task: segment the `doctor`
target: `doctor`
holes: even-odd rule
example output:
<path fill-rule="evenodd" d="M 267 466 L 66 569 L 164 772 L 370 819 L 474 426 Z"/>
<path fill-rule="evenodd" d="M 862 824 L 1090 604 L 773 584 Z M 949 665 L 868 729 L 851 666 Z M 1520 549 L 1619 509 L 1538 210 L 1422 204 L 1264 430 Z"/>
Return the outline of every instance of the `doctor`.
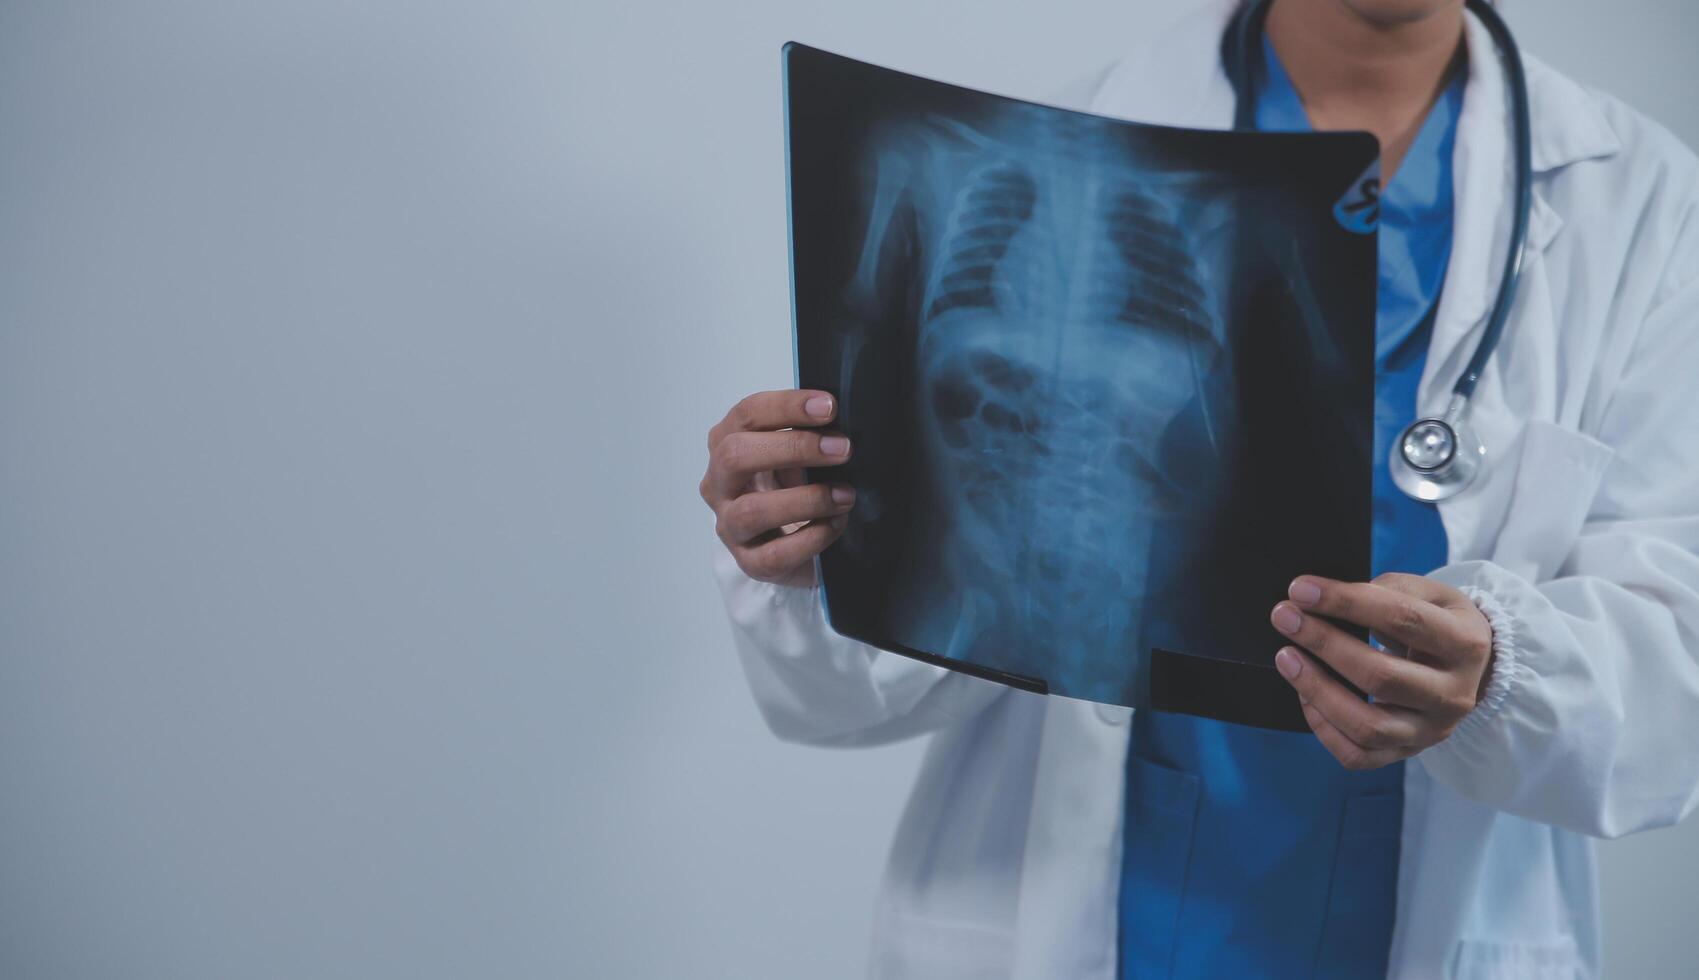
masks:
<path fill-rule="evenodd" d="M 851 486 L 796 486 L 796 468 L 841 464 L 854 449 L 831 425 L 836 407 L 828 393 L 778 390 L 746 397 L 711 432 L 703 495 L 718 517 L 718 572 L 747 678 L 773 731 L 788 740 L 844 747 L 935 734 L 895 843 L 877 913 L 873 974 L 892 977 L 1384 976 L 1430 978 L 1597 976 L 1602 953 L 1591 840 L 1675 823 L 1699 795 L 1699 404 L 1689 389 L 1699 375 L 1699 161 L 1655 123 L 1528 58 L 1533 177 L 1524 262 L 1507 324 L 1472 397 L 1469 422 L 1492 454 L 1467 489 L 1436 504 L 1414 501 L 1376 473 L 1373 583 L 1299 577 L 1269 615 L 1289 641 L 1275 657 L 1313 731 L 1299 736 L 1027 694 L 882 652 L 836 635 L 824 624 L 810 560 L 840 532 L 855 497 Z M 1228 73 L 1222 39 L 1243 13 L 1235 0 L 1206 0 L 1095 79 L 1078 107 L 1140 121 L 1225 129 L 1244 103 L 1259 129 L 1369 129 L 1382 143 L 1376 428 L 1380 459 L 1412 417 L 1442 414 L 1494 306 L 1515 213 L 1508 85 L 1492 36 L 1460 0 L 1278 0 L 1255 6 L 1255 40 Z M 1364 645 L 1326 620 L 1360 623 L 1410 654 L 1398 659 Z M 1325 663 L 1376 697 L 1358 702 L 1320 667 Z"/>

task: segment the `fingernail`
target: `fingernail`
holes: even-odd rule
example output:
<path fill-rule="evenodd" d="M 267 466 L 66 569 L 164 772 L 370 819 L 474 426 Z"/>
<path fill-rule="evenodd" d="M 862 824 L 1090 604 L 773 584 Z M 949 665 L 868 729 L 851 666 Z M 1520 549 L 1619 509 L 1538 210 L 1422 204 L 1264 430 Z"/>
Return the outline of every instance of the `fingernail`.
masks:
<path fill-rule="evenodd" d="M 1310 579 L 1302 577 L 1296 579 L 1290 584 L 1288 594 L 1291 599 L 1301 605 L 1308 606 L 1318 602 L 1321 596 L 1321 587 Z"/>
<path fill-rule="evenodd" d="M 1302 626 L 1303 618 L 1297 610 L 1288 604 L 1282 603 L 1275 607 L 1271 617 L 1274 626 L 1283 633 L 1291 634 L 1297 632 Z"/>
<path fill-rule="evenodd" d="M 818 418 L 827 418 L 831 416 L 833 404 L 831 397 L 824 395 L 815 395 L 805 401 L 805 411 L 811 416 Z"/>
<path fill-rule="evenodd" d="M 1275 656 L 1275 664 L 1278 671 L 1289 681 L 1294 680 L 1302 671 L 1302 662 L 1290 648 L 1281 648 Z"/>
<path fill-rule="evenodd" d="M 848 519 L 848 514 L 840 514 L 831 518 L 828 522 L 833 529 L 841 530 L 846 526 Z"/>
<path fill-rule="evenodd" d="M 820 441 L 820 450 L 827 455 L 839 456 L 847 454 L 849 450 L 849 440 L 842 436 L 832 435 L 823 437 Z"/>
<path fill-rule="evenodd" d="M 855 498 L 855 493 L 853 489 L 847 486 L 834 486 L 831 490 L 831 497 L 834 503 L 842 505 L 846 505 L 852 503 Z"/>

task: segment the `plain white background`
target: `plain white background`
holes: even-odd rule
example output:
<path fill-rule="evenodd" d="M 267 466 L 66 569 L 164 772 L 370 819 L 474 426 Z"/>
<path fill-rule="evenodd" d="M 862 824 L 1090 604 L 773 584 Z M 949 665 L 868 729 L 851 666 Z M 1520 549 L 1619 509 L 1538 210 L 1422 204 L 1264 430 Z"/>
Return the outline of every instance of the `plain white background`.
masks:
<path fill-rule="evenodd" d="M 534 3 L 166 0 L 105 5 L 9 1 L 0 7 L 0 969 L 9 978 L 853 977 L 862 972 L 873 889 L 919 747 L 844 754 L 779 745 L 765 731 L 743 688 L 708 569 L 712 520 L 695 495 L 707 426 L 740 394 L 790 379 L 778 47 L 793 38 L 950 80 L 1039 98 L 1116 54 L 1172 4 L 1154 0 Z M 1690 45 L 1699 38 L 1699 8 L 1679 0 L 1518 0 L 1507 10 L 1526 47 L 1699 140 Z M 1610 963 L 1616 976 L 1667 976 L 1689 947 L 1699 829 L 1691 825 L 1603 847 Z"/>

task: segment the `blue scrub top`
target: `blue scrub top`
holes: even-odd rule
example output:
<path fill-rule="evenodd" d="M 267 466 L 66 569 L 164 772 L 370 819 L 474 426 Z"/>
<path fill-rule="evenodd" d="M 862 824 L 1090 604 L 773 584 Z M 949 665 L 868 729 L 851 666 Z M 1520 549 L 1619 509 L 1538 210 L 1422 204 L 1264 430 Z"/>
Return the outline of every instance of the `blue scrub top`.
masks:
<path fill-rule="evenodd" d="M 1346 771 L 1311 734 L 1273 732 L 1195 717 L 1136 711 L 1131 734 L 1120 907 L 1120 952 L 1123 977 L 1364 977 L 1385 975 L 1394 918 L 1404 765 L 1363 772 Z M 1464 77 L 1460 71 L 1435 104 L 1380 202 L 1373 505 L 1373 570 L 1426 573 L 1446 562 L 1446 537 L 1435 506 L 1410 499 L 1396 489 L 1385 464 L 1391 443 L 1415 415 L 1415 394 L 1426 357 L 1432 321 L 1450 250 L 1452 226 L 1452 152 Z M 1254 81 L 1258 129 L 1308 131 L 1310 123 L 1296 91 L 1267 39 Z"/>

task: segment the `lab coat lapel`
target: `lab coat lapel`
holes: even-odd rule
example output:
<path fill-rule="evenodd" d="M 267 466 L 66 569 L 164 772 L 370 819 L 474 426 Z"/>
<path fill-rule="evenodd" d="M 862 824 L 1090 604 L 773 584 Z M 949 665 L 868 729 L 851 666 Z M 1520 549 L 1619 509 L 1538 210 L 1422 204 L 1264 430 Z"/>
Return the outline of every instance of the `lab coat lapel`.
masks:
<path fill-rule="evenodd" d="M 1454 239 L 1422 381 L 1418 389 L 1418 406 L 1425 415 L 1443 412 L 1454 383 L 1472 354 L 1489 314 L 1502 278 L 1514 214 L 1514 180 L 1507 81 L 1499 56 L 1487 29 L 1471 14 L 1466 16 L 1468 75 L 1454 150 Z M 1541 188 L 1538 176 L 1575 162 L 1616 153 L 1621 145 L 1594 101 L 1576 85 L 1524 53 L 1532 126 L 1532 161 L 1535 174 L 1524 268 L 1535 265 L 1564 222 Z M 1528 328 L 1517 324 L 1519 306 L 1515 306 L 1506 331 Z"/>

